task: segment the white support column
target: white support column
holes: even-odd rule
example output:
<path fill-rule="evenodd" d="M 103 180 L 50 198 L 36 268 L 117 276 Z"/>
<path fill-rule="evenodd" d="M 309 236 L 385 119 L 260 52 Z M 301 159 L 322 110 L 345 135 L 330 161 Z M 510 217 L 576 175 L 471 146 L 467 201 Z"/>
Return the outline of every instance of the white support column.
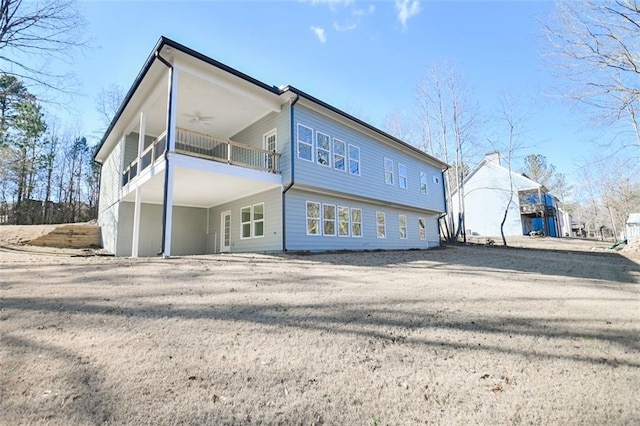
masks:
<path fill-rule="evenodd" d="M 138 185 L 135 190 L 134 218 L 133 219 L 132 246 L 131 257 L 138 257 L 139 251 L 139 243 L 141 207 L 142 190 Z M 144 112 L 140 112 L 140 119 L 138 147 L 137 156 L 139 159 L 144 149 L 144 141 L 146 129 L 146 117 Z"/>
<path fill-rule="evenodd" d="M 167 128 L 167 159 L 165 175 L 166 179 L 165 210 L 166 208 L 164 243 L 164 251 L 163 256 L 166 258 L 171 256 L 172 228 L 173 198 L 174 174 L 174 166 L 169 159 L 175 149 L 178 88 L 178 70 L 174 67 L 169 74 L 168 89 L 169 94 L 168 101 Z"/>

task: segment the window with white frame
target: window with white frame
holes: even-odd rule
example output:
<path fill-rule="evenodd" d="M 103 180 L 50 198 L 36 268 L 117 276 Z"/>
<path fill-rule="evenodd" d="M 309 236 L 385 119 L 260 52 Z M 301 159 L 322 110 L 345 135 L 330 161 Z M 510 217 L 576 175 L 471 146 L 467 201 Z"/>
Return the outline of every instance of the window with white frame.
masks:
<path fill-rule="evenodd" d="M 384 169 L 385 183 L 391 185 L 395 184 L 394 183 L 394 172 L 393 161 L 390 159 L 384 158 Z"/>
<path fill-rule="evenodd" d="M 426 238 L 426 228 L 425 219 L 421 217 L 419 217 L 418 220 L 419 236 L 420 240 L 425 240 Z"/>
<path fill-rule="evenodd" d="M 343 237 L 348 237 L 350 234 L 350 211 L 349 207 L 338 206 L 338 236 Z"/>
<path fill-rule="evenodd" d="M 336 236 L 336 206 L 329 204 L 323 204 L 323 235 L 328 236 Z"/>
<path fill-rule="evenodd" d="M 385 213 L 381 212 L 376 212 L 377 235 L 377 238 L 385 238 L 386 236 L 386 228 L 385 217 Z"/>
<path fill-rule="evenodd" d="M 329 167 L 331 166 L 330 162 L 331 152 L 331 138 L 327 135 L 316 130 L 316 153 L 317 163 L 324 166 Z"/>
<path fill-rule="evenodd" d="M 428 181 L 427 174 L 423 172 L 420 172 L 420 192 L 423 194 L 427 194 L 428 192 Z"/>
<path fill-rule="evenodd" d="M 351 208 L 351 233 L 352 237 L 362 237 L 362 210 L 358 208 Z"/>
<path fill-rule="evenodd" d="M 301 124 L 297 124 L 297 154 L 298 158 L 308 161 L 313 161 L 313 131 L 312 129 Z"/>
<path fill-rule="evenodd" d="M 356 175 L 360 175 L 360 149 L 356 146 L 350 144 L 348 145 L 349 163 L 349 173 Z"/>
<path fill-rule="evenodd" d="M 276 170 L 276 166 L 275 162 L 276 156 L 271 153 L 277 152 L 277 133 L 276 129 L 274 129 L 263 136 L 263 142 L 264 150 L 269 151 L 269 153 L 265 153 L 265 167 L 267 170 L 274 171 Z"/>
<path fill-rule="evenodd" d="M 398 164 L 398 177 L 399 187 L 403 189 L 407 189 L 407 168 L 406 166 L 402 164 Z"/>
<path fill-rule="evenodd" d="M 241 208 L 241 239 L 264 237 L 264 202 Z"/>
<path fill-rule="evenodd" d="M 306 204 L 306 231 L 307 235 L 320 235 L 320 203 L 307 201 Z"/>
<path fill-rule="evenodd" d="M 407 219 L 406 215 L 399 215 L 399 234 L 401 239 L 407 239 Z"/>
<path fill-rule="evenodd" d="M 344 141 L 334 138 L 333 141 L 333 161 L 334 169 L 346 172 L 346 144 Z"/>

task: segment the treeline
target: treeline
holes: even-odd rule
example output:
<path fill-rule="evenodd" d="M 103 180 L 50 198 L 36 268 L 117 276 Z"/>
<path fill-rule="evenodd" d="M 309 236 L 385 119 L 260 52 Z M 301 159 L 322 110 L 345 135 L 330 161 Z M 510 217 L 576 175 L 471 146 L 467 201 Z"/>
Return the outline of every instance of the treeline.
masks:
<path fill-rule="evenodd" d="M 0 74 L 0 224 L 41 224 L 83 222 L 97 218 L 99 186 L 99 168 L 92 160 L 92 150 L 85 137 L 61 131 L 54 121 L 47 122 L 37 98 L 27 90 L 23 82 L 11 75 Z"/>

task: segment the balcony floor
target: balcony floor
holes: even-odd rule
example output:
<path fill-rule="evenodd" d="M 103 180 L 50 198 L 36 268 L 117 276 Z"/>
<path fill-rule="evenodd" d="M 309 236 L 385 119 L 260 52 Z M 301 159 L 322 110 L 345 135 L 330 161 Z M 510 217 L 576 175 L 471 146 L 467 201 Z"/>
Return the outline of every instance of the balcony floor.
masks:
<path fill-rule="evenodd" d="M 282 186 L 282 175 L 275 174 L 178 154 L 173 154 L 170 158 L 174 165 L 173 205 L 206 208 Z M 123 201 L 135 201 L 135 188 L 139 186 L 142 190 L 142 202 L 146 203 L 159 204 L 163 203 L 164 179 L 164 161 L 160 160 L 155 165 L 144 171 L 123 189 Z"/>

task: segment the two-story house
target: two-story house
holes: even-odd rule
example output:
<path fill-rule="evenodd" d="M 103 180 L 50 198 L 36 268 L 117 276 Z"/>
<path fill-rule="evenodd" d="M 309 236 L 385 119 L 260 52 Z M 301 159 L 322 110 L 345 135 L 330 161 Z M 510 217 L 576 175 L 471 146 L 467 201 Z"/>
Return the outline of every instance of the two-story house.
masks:
<path fill-rule="evenodd" d="M 443 178 L 444 163 L 366 123 L 291 86 L 274 88 L 171 40 L 162 37 L 152 51 L 95 152 L 95 160 L 102 165 L 99 216 L 104 248 L 120 256 L 138 256 L 218 253 L 223 252 L 255 252 L 430 248 L 439 245 L 438 217 L 445 211 Z"/>

